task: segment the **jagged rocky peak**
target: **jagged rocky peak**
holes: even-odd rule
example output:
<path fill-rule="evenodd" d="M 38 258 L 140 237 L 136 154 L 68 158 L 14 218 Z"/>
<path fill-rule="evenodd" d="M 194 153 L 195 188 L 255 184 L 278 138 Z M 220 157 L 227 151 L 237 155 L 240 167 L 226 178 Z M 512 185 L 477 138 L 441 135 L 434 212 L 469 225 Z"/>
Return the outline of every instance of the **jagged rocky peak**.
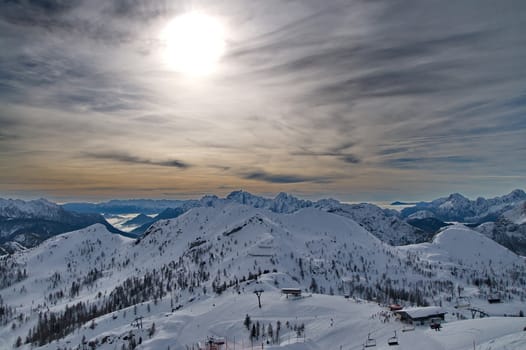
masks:
<path fill-rule="evenodd" d="M 215 195 L 204 195 L 200 200 L 201 205 L 206 206 L 212 206 L 218 202 L 219 200 L 219 198 Z"/>
<path fill-rule="evenodd" d="M 503 198 L 510 200 L 526 200 L 526 192 L 521 189 L 515 189 L 507 195 L 506 195 L 501 198 L 505 199 Z"/>
<path fill-rule="evenodd" d="M 457 192 L 455 193 L 450 194 L 447 200 L 456 203 L 464 203 L 466 204 L 470 202 L 470 201 L 468 198 Z"/>
<path fill-rule="evenodd" d="M 439 219 L 445 221 L 458 221 L 474 223 L 493 221 L 504 212 L 508 210 L 521 201 L 526 200 L 526 194 L 523 190 L 517 189 L 506 195 L 487 199 L 479 196 L 476 200 L 471 200 L 458 193 L 454 193 L 445 198 L 441 198 L 428 202 L 421 202 L 412 207 L 404 208 L 401 213 L 405 218 L 419 211 L 424 210 L 432 212 Z"/>
<path fill-rule="evenodd" d="M 44 218 L 54 218 L 60 215 L 62 208 L 56 204 L 49 201 L 43 198 L 35 200 L 26 201 L 18 199 L 0 199 L 0 216 L 10 218 L 35 218 L 39 217 Z"/>
<path fill-rule="evenodd" d="M 251 204 L 255 202 L 259 202 L 264 200 L 264 198 L 257 196 L 243 190 L 238 190 L 230 193 L 225 199 L 235 201 L 241 204 Z"/>
<path fill-rule="evenodd" d="M 310 201 L 306 200 L 301 200 L 294 196 L 283 192 L 281 192 L 275 197 L 273 205 L 274 206 L 270 209 L 277 212 L 293 212 L 297 210 L 303 208 L 310 207 L 314 204 Z"/>
<path fill-rule="evenodd" d="M 298 199 L 292 195 L 282 192 L 280 193 L 273 199 L 261 197 L 242 190 L 231 192 L 225 199 L 235 202 L 252 206 L 256 208 L 262 208 L 281 213 L 292 213 L 302 208 L 309 207 L 313 205 L 312 201 Z"/>

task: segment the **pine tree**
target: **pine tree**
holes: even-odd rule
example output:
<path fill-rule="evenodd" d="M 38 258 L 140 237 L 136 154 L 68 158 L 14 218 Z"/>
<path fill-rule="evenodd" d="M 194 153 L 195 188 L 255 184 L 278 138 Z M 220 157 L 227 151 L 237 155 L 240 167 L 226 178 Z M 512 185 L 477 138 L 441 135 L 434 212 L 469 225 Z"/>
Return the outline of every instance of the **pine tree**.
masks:
<path fill-rule="evenodd" d="M 318 286 L 316 280 L 312 276 L 310 287 L 309 287 L 311 292 L 316 293 L 318 293 Z"/>
<path fill-rule="evenodd" d="M 21 346 L 22 344 L 22 339 L 19 335 L 17 339 L 16 338 L 15 347 L 17 348 Z"/>
<path fill-rule="evenodd" d="M 155 322 L 153 322 L 151 326 L 151 328 L 150 328 L 148 333 L 150 338 L 154 335 L 156 329 L 155 328 Z"/>
<path fill-rule="evenodd" d="M 271 323 L 270 322 L 267 329 L 267 333 L 268 337 L 272 339 L 273 337 L 273 328 Z"/>
<path fill-rule="evenodd" d="M 251 320 L 248 314 L 246 314 L 246 316 L 243 324 L 244 324 L 248 331 L 249 329 L 250 331 Z"/>

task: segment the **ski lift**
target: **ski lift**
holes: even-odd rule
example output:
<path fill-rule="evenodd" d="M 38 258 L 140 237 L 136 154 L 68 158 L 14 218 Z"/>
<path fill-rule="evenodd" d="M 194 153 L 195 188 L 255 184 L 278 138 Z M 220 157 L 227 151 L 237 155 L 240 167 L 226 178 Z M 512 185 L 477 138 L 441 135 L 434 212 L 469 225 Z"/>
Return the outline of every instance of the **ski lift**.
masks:
<path fill-rule="evenodd" d="M 367 339 L 365 343 L 365 348 L 371 347 L 375 347 L 376 345 L 376 341 L 375 339 L 370 337 L 370 333 L 369 332 Z"/>
<path fill-rule="evenodd" d="M 388 341 L 388 345 L 390 346 L 394 346 L 399 345 L 398 339 L 396 333 L 396 331 L 394 331 L 394 336 L 389 338 Z"/>

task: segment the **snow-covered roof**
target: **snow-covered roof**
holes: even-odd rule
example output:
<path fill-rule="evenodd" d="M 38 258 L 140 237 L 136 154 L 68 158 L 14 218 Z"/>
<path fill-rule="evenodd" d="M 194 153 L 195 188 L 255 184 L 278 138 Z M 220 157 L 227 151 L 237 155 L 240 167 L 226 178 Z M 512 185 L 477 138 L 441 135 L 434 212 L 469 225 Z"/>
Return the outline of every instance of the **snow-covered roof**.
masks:
<path fill-rule="evenodd" d="M 406 308 L 396 312 L 399 313 L 405 313 L 411 317 L 412 319 L 423 318 L 441 314 L 445 314 L 446 312 L 443 308 L 434 306 L 430 307 L 422 307 Z"/>

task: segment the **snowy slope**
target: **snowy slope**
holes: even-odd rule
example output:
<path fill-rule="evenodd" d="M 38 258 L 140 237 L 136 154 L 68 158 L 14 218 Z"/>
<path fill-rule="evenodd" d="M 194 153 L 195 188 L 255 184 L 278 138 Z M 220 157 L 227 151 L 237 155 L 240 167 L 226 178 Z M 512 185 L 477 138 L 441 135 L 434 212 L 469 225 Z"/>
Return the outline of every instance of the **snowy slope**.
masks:
<path fill-rule="evenodd" d="M 490 222 L 479 225 L 475 229 L 490 238 L 512 250 L 518 254 L 526 256 L 526 201 L 520 202 L 497 218 L 494 222 Z"/>
<path fill-rule="evenodd" d="M 383 209 L 375 205 L 366 203 L 356 204 L 345 204 L 333 199 L 323 199 L 315 202 L 299 199 L 289 194 L 284 193 L 280 193 L 273 199 L 269 199 L 254 195 L 244 191 L 234 191 L 226 197 L 226 200 L 248 205 L 258 208 L 263 208 L 278 213 L 292 213 L 304 208 L 314 207 L 326 211 L 342 216 L 350 218 L 358 223 L 378 238 L 383 241 L 393 245 L 401 245 L 426 241 L 430 238 L 419 230 L 399 218 L 394 211 Z"/>
<path fill-rule="evenodd" d="M 158 221 L 138 241 L 110 234 L 103 225 L 98 225 L 52 238 L 37 247 L 2 259 L 0 293 L 6 311 L 0 319 L 0 338 L 13 345 L 19 335 L 24 341 L 31 328 L 35 343 L 45 345 L 49 339 L 37 325 L 45 324 L 42 319 L 61 321 L 55 331 L 45 330 L 62 338 L 61 331 L 68 331 L 60 346 L 77 346 L 82 338 L 102 340 L 102 335 L 111 335 L 116 342 L 99 347 L 105 349 L 120 348 L 136 314 L 146 316 L 145 329 L 155 322 L 159 331 L 151 340 L 143 329 L 144 348 L 152 349 L 170 345 L 177 349 L 211 334 L 219 335 L 227 333 L 240 338 L 245 334 L 241 319 L 247 314 L 269 321 L 290 318 L 306 324 L 311 341 L 301 345 L 288 344 L 288 339 L 279 342 L 284 346 L 318 349 L 346 344 L 358 347 L 379 321 L 369 316 L 381 311 L 376 304 L 355 304 L 341 297 L 346 293 L 358 298 L 375 299 L 383 303 L 401 302 L 407 305 L 428 303 L 453 306 L 455 300 L 451 298 L 458 285 L 469 291 L 474 301 L 484 302 L 490 288 L 473 283 L 488 277 L 497 280 L 491 287 L 506 296 L 510 303 L 526 309 L 520 300 L 525 297 L 526 266 L 523 259 L 481 235 L 461 226 L 445 230 L 431 243 L 395 248 L 384 243 L 351 219 L 314 208 L 305 208 L 290 214 L 278 213 L 235 203 L 211 199 L 213 206 L 195 208 L 174 219 Z M 286 308 L 285 301 L 272 291 L 284 287 L 298 287 L 308 293 L 336 294 L 296 300 L 298 307 Z M 264 288 L 263 302 L 271 308 L 258 310 L 253 290 Z M 396 324 L 377 333 L 384 343 L 389 335 L 401 325 Z M 348 329 L 353 329 L 359 337 L 349 337 Z M 58 343 L 54 342 L 46 349 L 56 349 Z M 78 318 L 65 318 L 73 311 Z M 331 317 L 338 326 L 329 327 Z M 8 271 L 24 271 L 10 276 Z M 463 252 L 458 244 L 465 244 Z"/>
<path fill-rule="evenodd" d="M 144 317 L 142 331 L 129 326 L 135 316 L 132 308 L 120 312 L 113 317 L 100 318 L 93 330 L 88 326 L 60 341 L 43 347 L 47 349 L 81 344 L 83 335 L 88 341 L 97 341 L 100 350 L 120 349 L 123 344 L 130 344 L 124 338 L 133 333 L 135 339 L 142 339 L 141 349 L 180 349 L 195 348 L 209 336 L 220 337 L 228 341 L 228 348 L 247 349 L 258 348 L 292 350 L 297 349 L 362 349 L 368 337 L 374 339 L 378 349 L 388 349 L 387 341 L 396 332 L 399 343 L 398 349 L 412 349 L 419 348 L 433 350 L 471 350 L 474 342 L 478 349 L 499 349 L 518 350 L 526 347 L 526 338 L 522 329 L 524 322 L 519 318 L 491 318 L 460 321 L 451 320 L 445 324 L 440 332 L 430 331 L 427 326 L 418 326 L 412 331 L 404 333 L 405 326 L 394 318 L 385 318 L 386 309 L 372 303 L 348 300 L 339 297 L 314 294 L 302 299 L 292 300 L 285 298 L 270 286 L 264 285 L 265 291 L 262 296 L 262 309 L 258 308 L 255 296 L 251 293 L 231 294 L 202 299 L 176 312 L 170 312 L 167 303 L 140 305 L 135 312 Z M 252 324 L 260 323 L 263 329 L 259 337 L 251 341 L 248 331 L 242 322 L 248 314 Z M 304 325 L 304 332 L 299 335 L 293 327 Z M 151 338 L 148 331 L 155 323 L 155 332 Z M 278 338 L 276 332 L 278 320 L 281 324 Z M 268 324 L 272 326 L 272 338 L 268 334 Z"/>
<path fill-rule="evenodd" d="M 523 202 L 520 202 L 511 209 L 503 213 L 503 217 L 517 225 L 521 225 L 526 223 L 526 201 L 521 201 Z"/>
<path fill-rule="evenodd" d="M 523 264 L 524 260 L 509 250 L 483 235 L 462 225 L 458 224 L 446 228 L 435 237 L 432 242 L 416 246 L 411 246 L 407 247 L 409 251 L 413 250 L 425 255 L 428 259 L 438 261 L 445 263 L 456 263 L 473 267 L 481 266 L 488 267 L 491 265 L 493 269 L 503 269 L 507 266 L 517 264 Z"/>
<path fill-rule="evenodd" d="M 400 245 L 423 242 L 428 240 L 430 236 L 396 216 L 388 214 L 386 210 L 382 209 L 376 205 L 364 203 L 360 204 L 343 204 L 336 202 L 332 202 L 329 207 L 325 202 L 321 202 L 316 206 L 331 213 L 350 218 L 358 223 L 381 240 L 392 245 Z"/>
<path fill-rule="evenodd" d="M 75 203 L 64 205 L 64 207 L 82 211 L 94 211 L 102 213 L 106 210 L 110 212 L 121 212 L 127 208 L 133 212 L 151 213 L 156 208 L 160 214 L 152 220 L 140 224 L 132 223 L 138 227 L 133 227 L 132 234 L 143 234 L 152 223 L 161 219 L 174 218 L 193 208 L 221 205 L 228 203 L 236 203 L 250 206 L 259 209 L 265 209 L 277 213 L 293 213 L 299 210 L 312 207 L 327 211 L 353 219 L 378 238 L 383 241 L 393 245 L 398 245 L 422 242 L 429 240 L 431 236 L 412 226 L 400 218 L 398 212 L 381 208 L 372 204 L 344 204 L 332 199 L 325 199 L 315 202 L 300 199 L 286 193 L 280 193 L 274 198 L 267 198 L 255 195 L 245 191 L 239 190 L 231 193 L 223 199 L 213 196 L 205 196 L 199 200 L 177 201 L 155 201 L 149 200 L 111 201 L 90 206 L 86 204 Z"/>

